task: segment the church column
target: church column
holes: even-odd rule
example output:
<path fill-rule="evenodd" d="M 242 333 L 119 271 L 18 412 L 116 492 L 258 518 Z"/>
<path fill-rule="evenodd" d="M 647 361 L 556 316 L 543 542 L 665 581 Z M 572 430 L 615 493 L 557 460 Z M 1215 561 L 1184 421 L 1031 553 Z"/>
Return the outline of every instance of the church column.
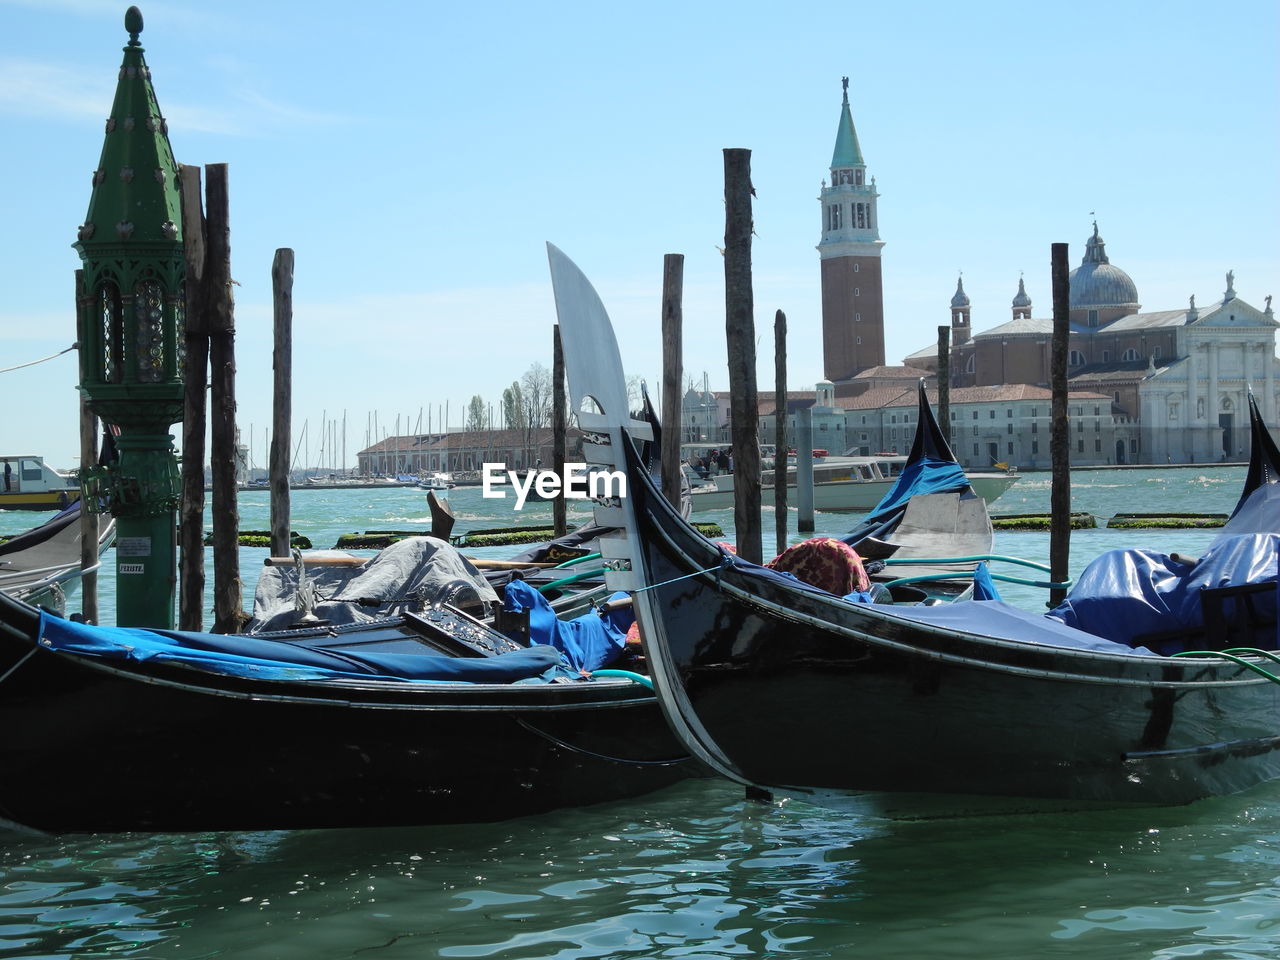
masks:
<path fill-rule="evenodd" d="M 1221 455 L 1221 444 L 1218 438 L 1217 430 L 1218 422 L 1218 412 L 1220 403 L 1219 390 L 1219 343 L 1212 342 L 1208 344 L 1209 354 L 1209 387 L 1206 405 L 1207 434 L 1209 441 L 1208 457 L 1212 460 L 1218 459 Z"/>
<path fill-rule="evenodd" d="M 1261 345 L 1262 359 L 1264 366 L 1264 392 L 1261 407 L 1265 421 L 1270 425 L 1275 423 L 1276 419 L 1280 417 L 1280 407 L 1275 394 L 1274 371 L 1275 364 L 1272 344 L 1268 341 L 1264 341 Z"/>

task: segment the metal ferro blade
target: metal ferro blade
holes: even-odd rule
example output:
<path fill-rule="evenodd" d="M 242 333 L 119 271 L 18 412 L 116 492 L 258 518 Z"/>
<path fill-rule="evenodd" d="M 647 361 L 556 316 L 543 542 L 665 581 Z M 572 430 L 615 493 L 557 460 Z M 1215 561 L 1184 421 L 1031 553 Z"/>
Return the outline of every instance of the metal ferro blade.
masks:
<path fill-rule="evenodd" d="M 573 261 L 549 241 L 547 247 L 557 313 L 560 325 L 571 398 L 574 412 L 581 412 L 583 399 L 590 396 L 603 411 L 610 425 L 623 426 L 628 420 L 626 382 L 616 338 L 604 305 L 591 283 Z"/>

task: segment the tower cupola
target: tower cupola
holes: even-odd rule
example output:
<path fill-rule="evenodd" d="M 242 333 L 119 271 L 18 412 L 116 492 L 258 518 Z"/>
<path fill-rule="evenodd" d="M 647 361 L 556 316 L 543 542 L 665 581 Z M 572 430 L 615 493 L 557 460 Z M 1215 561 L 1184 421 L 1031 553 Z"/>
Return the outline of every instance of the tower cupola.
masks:
<path fill-rule="evenodd" d="M 1025 289 L 1024 279 L 1020 277 L 1017 293 L 1011 303 L 1013 318 L 1016 319 L 1031 318 L 1032 301 Z"/>
<path fill-rule="evenodd" d="M 970 315 L 971 301 L 963 287 L 963 280 L 962 275 L 958 278 L 956 291 L 951 300 L 951 311 L 952 341 L 953 345 L 958 346 L 968 342 L 971 336 Z"/>

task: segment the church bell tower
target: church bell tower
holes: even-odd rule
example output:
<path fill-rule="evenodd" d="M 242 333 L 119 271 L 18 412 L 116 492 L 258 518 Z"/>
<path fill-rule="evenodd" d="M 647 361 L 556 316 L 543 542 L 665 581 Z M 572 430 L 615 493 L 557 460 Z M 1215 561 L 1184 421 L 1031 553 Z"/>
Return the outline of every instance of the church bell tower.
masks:
<path fill-rule="evenodd" d="M 824 182 L 820 197 L 822 216 L 822 239 L 818 246 L 821 264 L 824 376 L 838 382 L 866 369 L 885 365 L 885 348 L 881 248 L 875 179 L 869 179 L 850 112 L 848 78 L 844 77 L 842 107 L 828 185 Z"/>

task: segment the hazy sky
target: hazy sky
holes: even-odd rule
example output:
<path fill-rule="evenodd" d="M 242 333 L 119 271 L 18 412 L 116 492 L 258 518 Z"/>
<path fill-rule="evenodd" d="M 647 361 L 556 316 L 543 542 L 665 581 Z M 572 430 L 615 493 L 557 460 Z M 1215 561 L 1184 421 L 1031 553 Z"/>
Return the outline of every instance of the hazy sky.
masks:
<path fill-rule="evenodd" d="M 1220 298 L 1231 268 L 1239 296 L 1257 306 L 1280 289 L 1280 77 L 1276 56 L 1280 6 L 1273 0 L 1080 4 L 898 2 L 891 4 L 712 2 L 586 3 L 144 1 L 142 43 L 179 162 L 228 163 L 237 331 L 239 422 L 259 466 L 271 413 L 271 258 L 279 246 L 296 250 L 293 438 L 310 422 L 305 456 L 316 461 L 322 420 L 347 417 L 347 461 L 364 445 L 373 412 L 382 431 L 436 425 L 446 402 L 455 426 L 473 393 L 492 402 L 535 361 L 549 366 L 553 307 L 543 241 L 554 241 L 591 277 L 616 323 L 628 373 L 659 381 L 662 256 L 684 253 L 685 375 L 725 389 L 722 149 L 749 147 L 756 193 L 753 257 L 761 388 L 771 385 L 773 312 L 788 313 L 790 385 L 807 386 L 821 377 L 818 191 L 829 170 L 845 74 L 868 172 L 877 177 L 890 363 L 934 342 L 962 270 L 977 332 L 1007 320 L 1021 273 L 1040 317 L 1051 315 L 1049 245 L 1065 240 L 1077 265 L 1096 216 L 1112 262 L 1132 275 L 1145 310 L 1173 309 Z M 125 41 L 123 0 L 0 0 L 0 97 L 4 228 L 0 233 L 0 369 L 42 358 L 74 342 L 74 233 L 84 219 Z M 76 362 L 73 354 L 0 376 L 0 454 L 40 453 L 60 468 L 77 464 Z"/>

